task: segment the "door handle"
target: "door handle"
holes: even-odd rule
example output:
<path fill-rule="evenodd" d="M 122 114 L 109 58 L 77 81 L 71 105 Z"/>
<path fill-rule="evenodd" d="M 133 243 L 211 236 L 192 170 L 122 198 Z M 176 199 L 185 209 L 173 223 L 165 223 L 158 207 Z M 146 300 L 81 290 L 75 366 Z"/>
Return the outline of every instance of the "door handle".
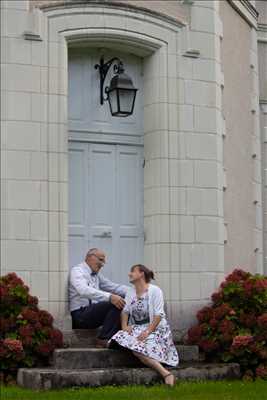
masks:
<path fill-rule="evenodd" d="M 105 231 L 99 236 L 105 238 L 112 237 L 112 232 L 110 231 Z"/>

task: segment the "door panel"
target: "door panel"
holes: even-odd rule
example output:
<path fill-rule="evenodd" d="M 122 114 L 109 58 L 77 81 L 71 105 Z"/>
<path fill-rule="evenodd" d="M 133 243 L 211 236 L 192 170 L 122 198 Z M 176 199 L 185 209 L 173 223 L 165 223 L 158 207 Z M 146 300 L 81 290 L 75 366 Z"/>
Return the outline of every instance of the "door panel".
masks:
<path fill-rule="evenodd" d="M 112 230 L 115 195 L 115 176 L 114 172 L 115 168 L 115 150 L 114 146 L 100 144 L 100 145 L 93 144 L 90 145 L 89 178 L 90 185 L 89 186 L 89 195 L 91 199 L 91 205 L 90 209 L 91 213 L 90 218 L 93 229 L 102 229 L 102 226 L 107 226 Z"/>
<path fill-rule="evenodd" d="M 81 122 L 83 118 L 85 112 L 84 105 L 85 103 L 83 98 L 81 95 L 81 89 L 84 83 L 85 78 L 84 73 L 84 57 L 77 57 L 71 62 L 69 62 L 68 69 L 70 79 L 68 83 L 69 97 L 69 119 L 77 124 Z"/>
<path fill-rule="evenodd" d="M 86 211 L 87 197 L 87 175 L 86 171 L 87 161 L 87 147 L 80 143 L 72 143 L 69 150 L 69 238 L 70 242 L 69 245 L 69 259 L 72 266 L 86 251 L 87 225 Z"/>
<path fill-rule="evenodd" d="M 128 270 L 131 265 L 142 262 L 143 260 L 143 177 L 143 149 L 139 147 L 123 146 L 118 146 L 117 150 L 118 168 L 118 214 L 119 230 L 118 234 L 121 250 L 119 256 L 120 273 L 124 280 L 127 281 Z"/>
<path fill-rule="evenodd" d="M 134 148 L 131 152 L 131 148 L 127 149 L 127 147 L 119 146 L 118 151 L 118 160 L 119 164 L 118 168 L 119 188 L 118 187 L 119 195 L 118 199 L 119 203 L 119 220 L 121 226 L 132 227 L 138 225 L 138 216 L 137 201 L 138 195 L 136 192 L 139 187 L 139 179 L 137 172 L 139 168 L 139 152 Z"/>
<path fill-rule="evenodd" d="M 138 262 L 143 262 L 143 147 L 130 146 L 82 143 L 77 144 L 70 142 L 70 215 L 69 219 L 70 227 L 70 260 L 72 264 L 80 262 L 89 248 L 98 247 L 106 251 L 108 262 L 104 269 L 105 275 L 117 282 L 128 283 L 128 274 L 130 266 Z"/>
<path fill-rule="evenodd" d="M 109 258 L 113 259 L 113 231 L 114 227 L 115 187 L 115 146 L 111 145 L 95 144 L 89 144 L 89 181 L 90 183 L 88 189 L 89 200 L 88 205 L 88 231 L 89 247 L 97 247 L 103 249 L 108 254 Z"/>

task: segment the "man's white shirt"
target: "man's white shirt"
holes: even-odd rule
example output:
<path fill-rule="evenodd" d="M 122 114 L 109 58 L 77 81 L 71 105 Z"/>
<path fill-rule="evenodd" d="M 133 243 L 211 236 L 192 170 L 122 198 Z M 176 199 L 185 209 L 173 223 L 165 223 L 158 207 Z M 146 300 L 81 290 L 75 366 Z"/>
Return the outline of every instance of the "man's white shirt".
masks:
<path fill-rule="evenodd" d="M 81 307 L 86 307 L 91 303 L 95 303 L 103 301 L 109 301 L 110 299 L 111 293 L 119 295 L 125 297 L 128 290 L 129 290 L 129 286 L 117 284 L 111 281 L 107 278 L 103 276 L 101 272 L 95 274 L 91 269 L 85 261 L 81 263 L 72 267 L 70 272 L 69 279 L 69 302 L 70 312 L 78 309 Z"/>

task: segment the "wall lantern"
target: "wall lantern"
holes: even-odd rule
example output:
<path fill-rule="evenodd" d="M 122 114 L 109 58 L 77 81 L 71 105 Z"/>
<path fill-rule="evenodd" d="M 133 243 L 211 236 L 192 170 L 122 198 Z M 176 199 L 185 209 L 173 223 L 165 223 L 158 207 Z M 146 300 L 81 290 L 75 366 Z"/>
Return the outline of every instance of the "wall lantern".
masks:
<path fill-rule="evenodd" d="M 122 61 L 119 58 L 115 57 L 104 63 L 104 57 L 102 56 L 99 64 L 95 64 L 95 69 L 99 69 L 100 79 L 100 104 L 103 105 L 104 101 L 108 100 L 110 109 L 112 116 L 123 117 L 127 117 L 133 113 L 137 89 L 133 85 L 132 79 L 128 75 L 124 73 L 124 69 Z M 104 90 L 104 82 L 109 69 L 114 61 L 117 61 L 113 68 L 114 74 L 115 74 L 112 78 L 109 86 L 106 86 Z M 105 91 L 106 96 L 104 99 L 104 91 Z"/>

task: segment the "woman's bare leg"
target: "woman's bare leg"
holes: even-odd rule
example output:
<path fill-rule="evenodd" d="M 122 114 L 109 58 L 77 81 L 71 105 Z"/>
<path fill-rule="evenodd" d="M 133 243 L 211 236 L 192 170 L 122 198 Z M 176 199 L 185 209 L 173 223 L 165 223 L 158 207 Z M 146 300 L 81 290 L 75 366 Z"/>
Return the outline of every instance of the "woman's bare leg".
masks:
<path fill-rule="evenodd" d="M 161 363 L 149 357 L 145 356 L 140 353 L 133 351 L 133 354 L 138 358 L 139 358 L 142 363 L 155 370 L 164 378 L 165 376 L 169 374 L 169 371 L 161 365 Z M 174 382 L 174 377 L 170 375 L 166 379 L 166 383 L 169 384 L 173 384 Z"/>

